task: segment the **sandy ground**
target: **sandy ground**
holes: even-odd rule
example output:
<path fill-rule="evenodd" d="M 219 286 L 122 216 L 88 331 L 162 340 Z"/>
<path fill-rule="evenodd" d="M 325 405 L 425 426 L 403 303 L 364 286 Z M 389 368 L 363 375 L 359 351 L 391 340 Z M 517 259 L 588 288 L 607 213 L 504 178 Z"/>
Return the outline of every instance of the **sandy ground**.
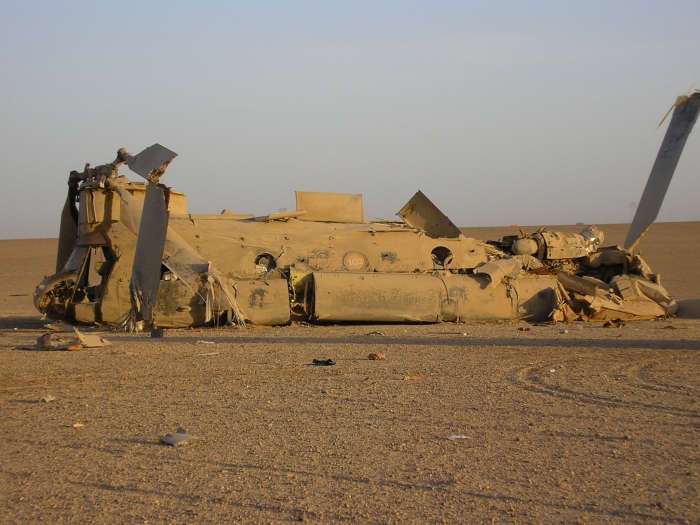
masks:
<path fill-rule="evenodd" d="M 0 523 L 283 523 L 295 521 L 326 523 L 700 523 L 700 404 L 697 399 L 700 376 L 700 320 L 694 318 L 700 287 L 695 270 L 700 248 L 700 223 L 657 224 L 640 246 L 647 260 L 688 312 L 687 317 L 630 324 L 620 329 L 607 329 L 598 324 L 576 324 L 562 334 L 557 326 L 519 323 L 442 325 L 316 326 L 168 331 L 164 339 L 109 332 L 112 347 L 74 352 L 41 352 L 16 349 L 37 339 L 42 325 L 27 295 L 44 274 L 52 273 L 56 240 L 0 241 Z M 202 438 L 191 446 L 172 448 L 159 443 L 158 437 L 180 426 Z M 516 229 L 466 229 L 473 236 L 494 238 Z M 626 226 L 604 226 L 609 243 L 622 242 Z M 310 366 L 313 358 L 334 358 L 336 366 Z M 370 352 L 386 353 L 386 361 L 367 360 Z M 49 393 L 57 398 L 49 404 L 37 401 Z"/>

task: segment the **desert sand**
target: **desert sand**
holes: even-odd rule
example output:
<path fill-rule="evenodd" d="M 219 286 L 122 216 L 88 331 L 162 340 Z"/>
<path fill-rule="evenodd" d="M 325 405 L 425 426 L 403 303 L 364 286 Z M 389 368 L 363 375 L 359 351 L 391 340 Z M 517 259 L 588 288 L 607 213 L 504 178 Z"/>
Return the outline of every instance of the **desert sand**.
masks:
<path fill-rule="evenodd" d="M 0 241 L 0 523 L 347 523 L 700 523 L 700 404 L 697 398 L 700 381 L 700 279 L 696 270 L 700 254 L 700 223 L 655 224 L 639 246 L 645 258 L 682 306 L 680 317 L 628 324 L 620 329 L 582 323 L 563 326 L 503 323 L 257 327 L 167 331 L 163 340 L 140 334 L 104 332 L 112 346 L 72 352 L 21 351 L 42 333 L 44 323 L 33 308 L 30 293 L 45 274 L 53 273 L 56 239 Z M 180 427 L 201 438 L 188 447 L 170 447 L 159 443 L 159 437 Z M 482 239 L 517 233 L 517 227 L 465 229 L 466 234 Z M 627 225 L 607 225 L 605 244 L 622 243 Z M 336 366 L 311 366 L 313 359 L 333 358 Z M 367 360 L 369 353 L 384 353 L 386 360 Z M 38 399 L 51 394 L 56 400 L 45 404 Z M 558 228 L 579 232 L 581 225 Z"/>

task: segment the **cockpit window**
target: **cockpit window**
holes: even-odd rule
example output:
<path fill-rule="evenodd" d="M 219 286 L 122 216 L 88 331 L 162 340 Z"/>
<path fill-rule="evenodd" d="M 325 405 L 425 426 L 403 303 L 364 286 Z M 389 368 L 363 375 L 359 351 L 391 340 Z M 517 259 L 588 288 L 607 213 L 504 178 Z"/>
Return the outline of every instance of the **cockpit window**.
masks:
<path fill-rule="evenodd" d="M 85 247 L 86 253 L 82 269 L 73 298 L 73 303 L 90 302 L 99 302 L 102 296 L 109 275 L 116 259 L 108 246 L 93 246 L 91 247 Z"/>
<path fill-rule="evenodd" d="M 81 269 L 88 247 L 86 246 L 76 246 L 73 250 L 68 260 L 65 265 L 64 270 L 66 271 L 77 272 Z"/>

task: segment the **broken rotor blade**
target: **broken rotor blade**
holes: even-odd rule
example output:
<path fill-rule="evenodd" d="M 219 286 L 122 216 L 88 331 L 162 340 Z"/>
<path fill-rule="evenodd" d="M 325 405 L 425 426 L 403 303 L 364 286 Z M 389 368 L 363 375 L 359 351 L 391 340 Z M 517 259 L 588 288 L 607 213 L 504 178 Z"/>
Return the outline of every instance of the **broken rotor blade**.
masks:
<path fill-rule="evenodd" d="M 153 320 L 153 308 L 155 304 L 161 273 L 163 252 L 168 225 L 168 213 L 166 199 L 167 188 L 154 182 L 148 182 L 141 217 L 137 239 L 131 278 L 132 307 L 147 324 L 151 325 Z"/>
<path fill-rule="evenodd" d="M 76 240 L 78 236 L 78 211 L 75 204 L 76 196 L 76 190 L 71 186 L 69 186 L 68 194 L 61 214 L 57 255 L 56 264 L 56 272 L 60 272 L 64 267 L 71 253 Z"/>
<path fill-rule="evenodd" d="M 158 169 L 167 164 L 178 155 L 174 152 L 156 143 L 134 156 L 127 156 L 126 161 L 130 170 L 145 178 L 153 171 Z"/>
<path fill-rule="evenodd" d="M 700 108 L 700 92 L 696 92 L 683 100 L 677 100 L 670 123 L 653 166 L 625 242 L 624 247 L 630 251 L 634 249 L 641 238 L 656 219 L 687 139 L 697 119 Z"/>
<path fill-rule="evenodd" d="M 435 238 L 458 238 L 461 234 L 460 229 L 419 190 L 397 214 L 410 226 L 424 231 L 428 237 Z"/>

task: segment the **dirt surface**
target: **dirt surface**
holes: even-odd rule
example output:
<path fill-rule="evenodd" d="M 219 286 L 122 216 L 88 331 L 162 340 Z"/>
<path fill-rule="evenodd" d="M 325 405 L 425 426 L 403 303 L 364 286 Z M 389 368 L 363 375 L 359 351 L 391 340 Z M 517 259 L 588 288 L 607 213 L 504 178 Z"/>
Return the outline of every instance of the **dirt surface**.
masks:
<path fill-rule="evenodd" d="M 442 325 L 315 326 L 167 331 L 164 340 L 136 334 L 106 333 L 112 347 L 74 352 L 43 352 L 17 349 L 32 342 L 43 332 L 28 295 L 44 274 L 52 273 L 56 240 L 0 241 L 0 523 L 282 523 L 296 521 L 323 523 L 698 523 L 700 480 L 700 403 L 697 398 L 700 375 L 700 320 L 688 317 L 628 324 L 618 329 L 592 324 L 560 326 L 519 323 Z M 695 270 L 700 248 L 700 223 L 657 224 L 640 247 L 653 270 L 662 272 L 663 282 L 692 315 L 700 290 Z M 188 447 L 160 445 L 159 437 L 180 427 L 202 438 Z M 494 238 L 518 229 L 466 229 L 473 236 Z M 627 227 L 604 226 L 608 243 L 621 242 Z M 335 360 L 335 366 L 311 366 L 313 358 Z M 385 353 L 386 360 L 367 360 L 369 353 Z M 57 398 L 51 403 L 38 402 L 49 393 Z"/>

